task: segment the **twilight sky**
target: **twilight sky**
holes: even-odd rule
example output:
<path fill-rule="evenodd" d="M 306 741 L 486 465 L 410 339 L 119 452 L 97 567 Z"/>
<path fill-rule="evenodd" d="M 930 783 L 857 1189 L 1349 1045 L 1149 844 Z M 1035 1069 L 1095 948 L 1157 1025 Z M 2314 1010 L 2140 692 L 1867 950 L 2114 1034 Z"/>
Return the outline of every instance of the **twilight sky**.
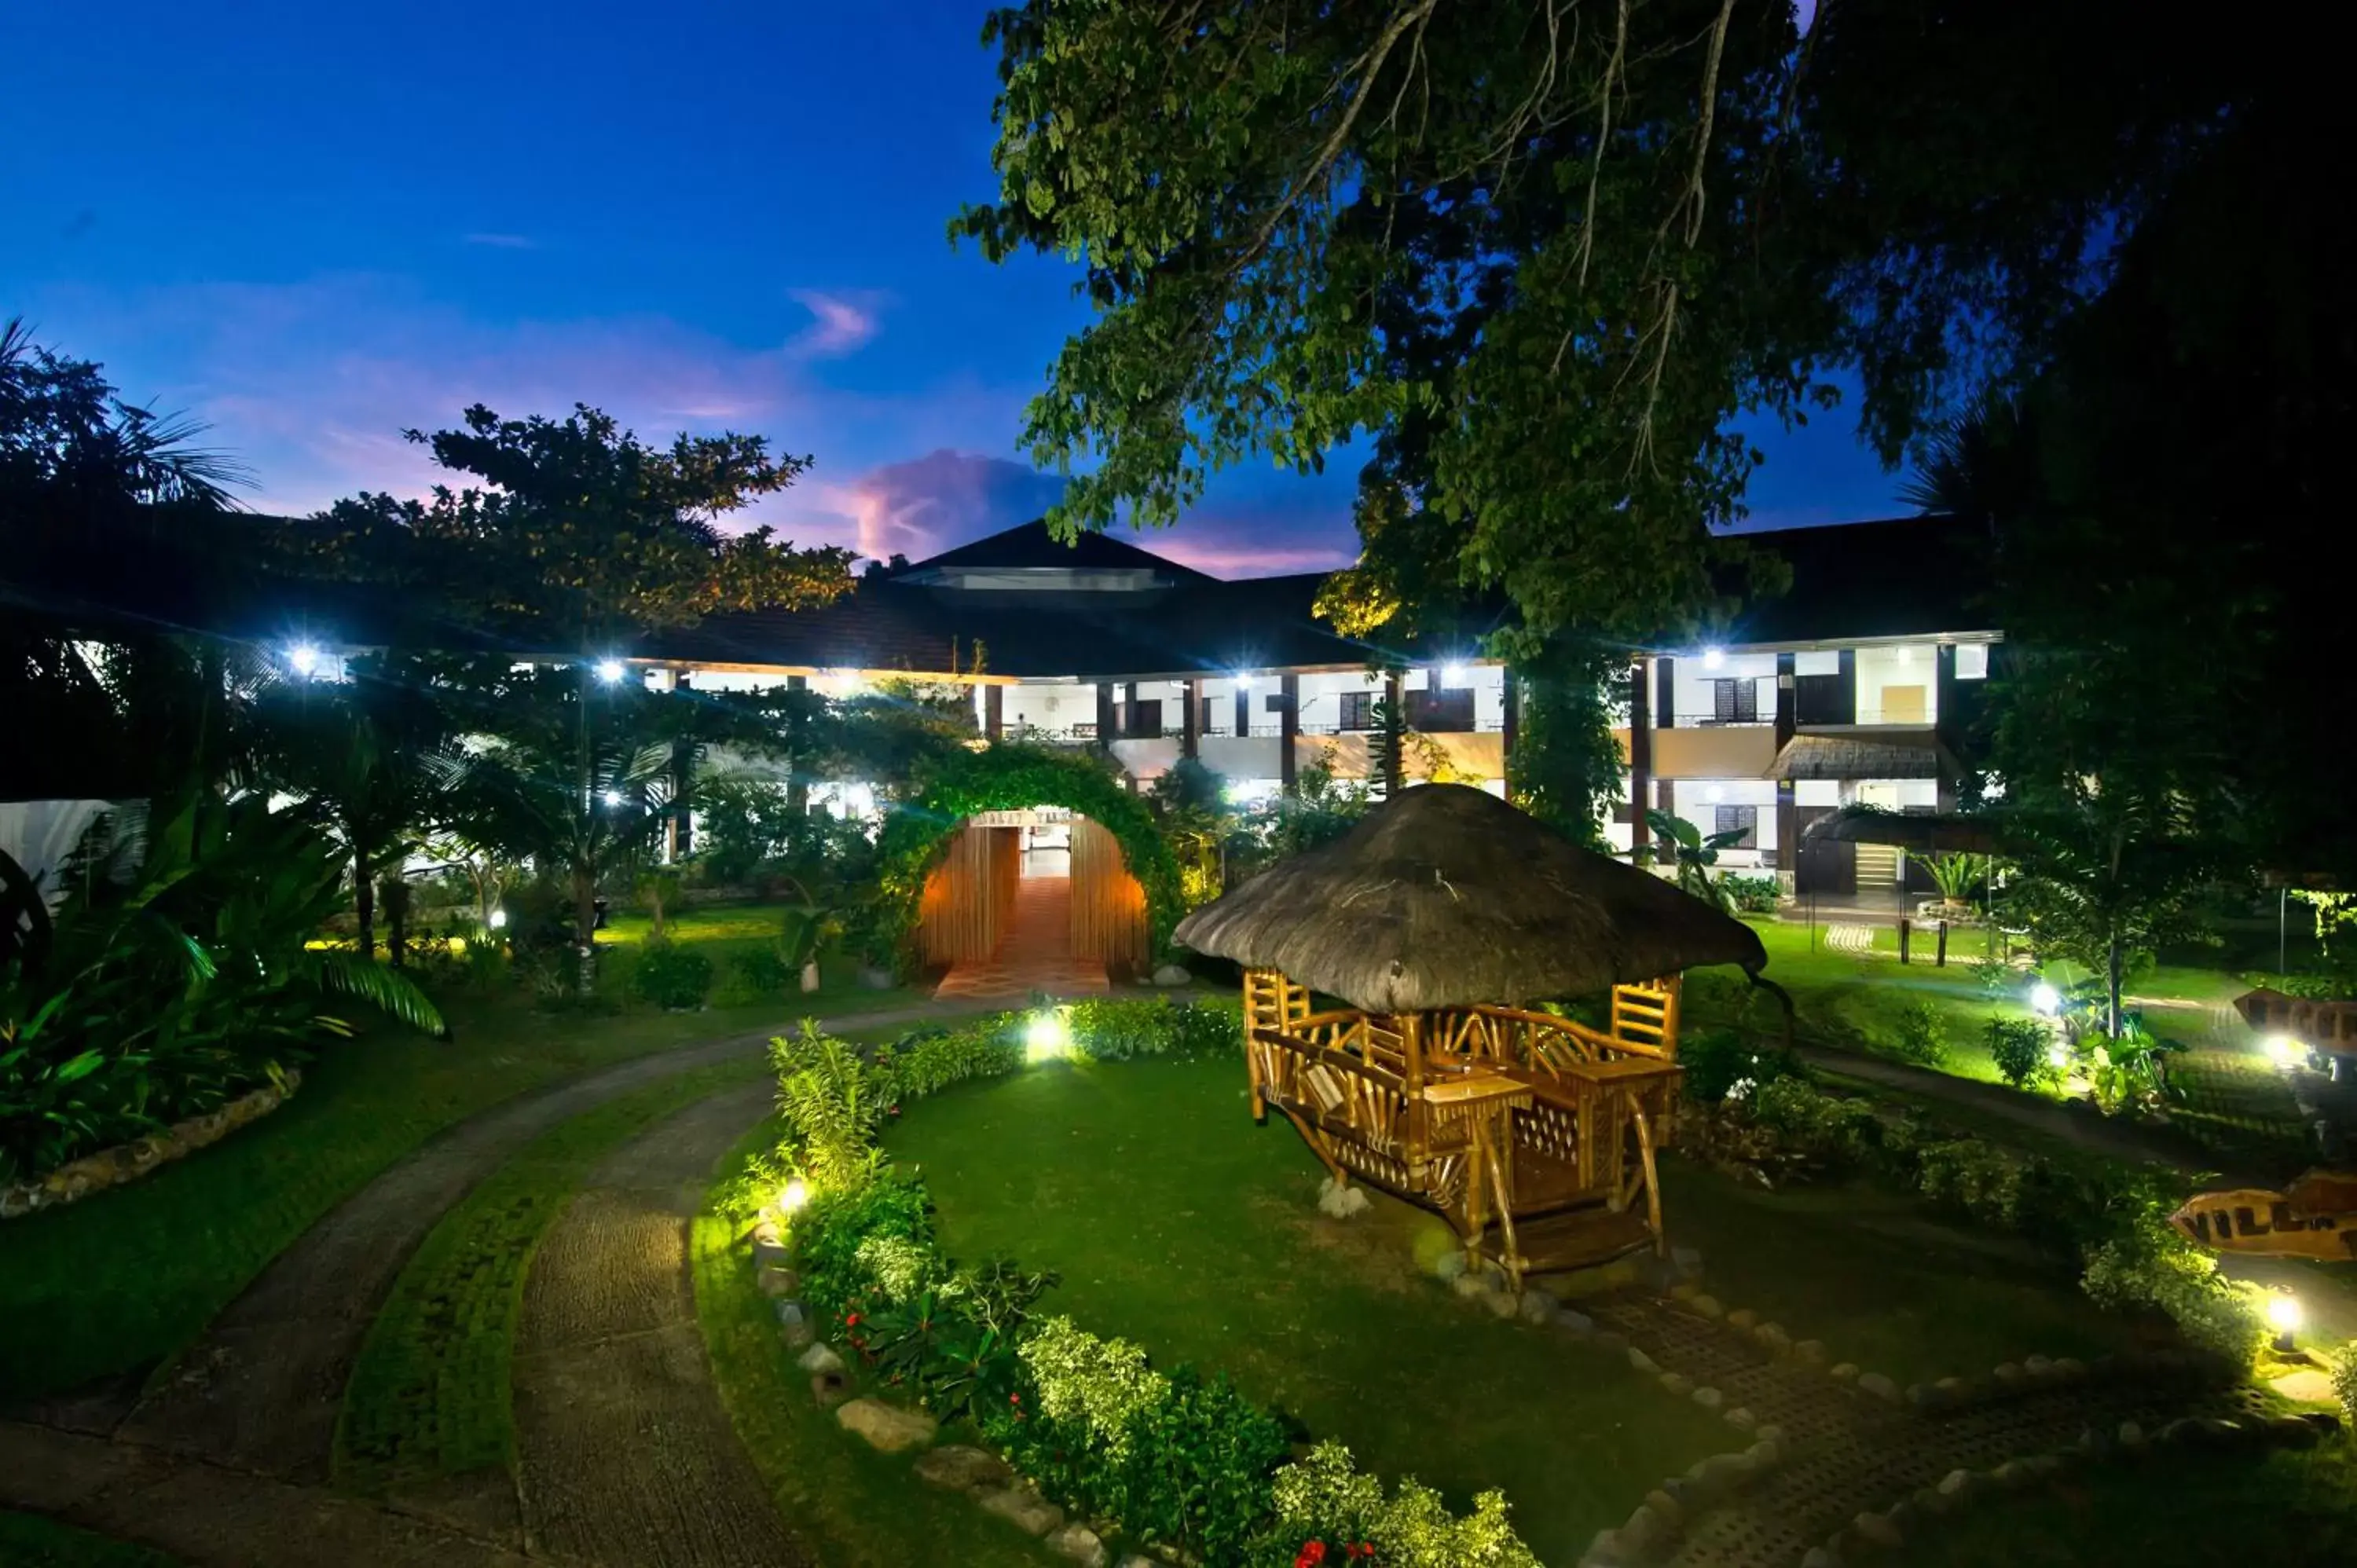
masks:
<path fill-rule="evenodd" d="M 1015 451 L 1021 409 L 1062 338 L 1084 320 L 1063 266 L 1030 260 L 996 267 L 946 243 L 944 224 L 961 203 L 989 197 L 993 58 L 977 45 L 984 4 L 904 0 L 880 5 L 539 3 L 193 5 L 120 0 L 109 6 L 8 5 L 10 90 L 0 97 L 0 317 L 25 315 L 43 342 L 104 364 L 127 395 L 199 416 L 256 471 L 255 508 L 303 513 L 361 488 L 415 494 L 436 471 L 399 430 L 446 425 L 475 400 L 511 415 L 597 403 L 658 440 L 681 428 L 754 430 L 818 459 L 813 473 L 759 514 L 798 541 L 920 554 L 1039 515 L 1057 489 Z M 1228 473 L 1178 530 L 1143 543 L 1223 575 L 1251 575 L 1344 564 L 1356 552 L 1347 508 L 1357 462 L 1347 454 L 1313 479 L 1255 466 Z M 1770 457 L 1751 489 L 1754 521 L 1764 526 L 1889 515 L 1904 510 L 1840 412 L 1800 433 L 1753 432 Z"/>

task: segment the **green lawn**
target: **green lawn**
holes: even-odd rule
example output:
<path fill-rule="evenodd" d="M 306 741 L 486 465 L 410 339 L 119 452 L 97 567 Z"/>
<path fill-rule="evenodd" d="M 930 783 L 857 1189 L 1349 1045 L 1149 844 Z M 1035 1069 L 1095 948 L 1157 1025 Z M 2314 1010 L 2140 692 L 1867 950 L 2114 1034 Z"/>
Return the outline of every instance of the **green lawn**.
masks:
<path fill-rule="evenodd" d="M 2344 1434 L 2314 1450 L 2277 1450 L 2262 1455 L 2181 1450 L 2081 1471 L 2046 1491 L 2013 1498 L 1944 1522 L 1907 1549 L 1910 1568 L 2072 1568 L 2089 1563 L 2136 1564 L 2138 1568 L 2206 1568 L 2226 1563 L 2279 1568 L 2341 1568 L 2357 1560 L 2357 1452 Z"/>
<path fill-rule="evenodd" d="M 519 998 L 459 997 L 446 1006 L 456 1037 L 440 1043 L 380 1027 L 328 1047 L 307 1072 L 303 1090 L 286 1108 L 206 1150 L 122 1188 L 0 1227 L 0 1396 L 38 1395 L 151 1367 L 186 1343 L 272 1259 L 330 1208 L 436 1133 L 522 1091 L 619 1060 L 712 1038 L 783 1029 L 803 1015 L 907 1004 L 909 993 L 859 990 L 847 968 L 837 966 L 817 995 L 689 1015 L 635 1009 L 610 1015 L 544 1013 Z"/>
<path fill-rule="evenodd" d="M 147 1549 L 82 1530 L 36 1514 L 0 1510 L 0 1563 L 11 1568 L 174 1568 L 177 1560 Z"/>
<path fill-rule="evenodd" d="M 773 1491 L 780 1509 L 819 1562 L 834 1568 L 897 1568 L 918 1563 L 953 1563 L 972 1568 L 1035 1568 L 1051 1559 L 1028 1537 L 981 1512 L 971 1500 L 928 1487 L 911 1474 L 912 1457 L 881 1455 L 842 1430 L 830 1412 L 817 1405 L 780 1335 L 771 1304 L 759 1293 L 734 1224 L 708 1210 L 695 1220 L 690 1242 L 694 1296 L 714 1376 L 741 1441 Z M 748 1155 L 773 1146 L 780 1130 L 772 1122 L 749 1134 L 720 1168 L 733 1174 Z"/>
<path fill-rule="evenodd" d="M 1742 1186 L 1674 1156 L 1663 1163 L 1665 1222 L 1675 1241 L 1702 1249 L 1707 1288 L 1730 1309 L 1745 1305 L 1784 1326 L 1795 1338 L 1821 1338 L 1831 1360 L 1848 1360 L 1904 1383 L 1979 1373 L 2033 1353 L 2089 1358 L 2165 1335 L 2165 1326 L 2145 1325 L 2102 1312 L 2076 1288 L 2075 1277 L 2023 1242 L 1942 1223 L 1910 1197 L 1863 1185 L 1803 1187 L 1773 1193 Z"/>
<path fill-rule="evenodd" d="M 509 1374 L 525 1279 L 542 1235 L 598 1159 L 666 1116 L 724 1088 L 765 1075 L 766 1064 L 757 1058 L 694 1070 L 622 1097 L 549 1131 L 511 1158 L 447 1214 L 423 1242 L 373 1324 L 348 1383 L 337 1435 L 336 1480 L 347 1489 L 379 1493 L 412 1481 L 512 1465 L 514 1438 Z"/>
<path fill-rule="evenodd" d="M 1346 1224 L 1320 1219 L 1314 1205 L 1320 1169 L 1289 1126 L 1252 1124 L 1237 1062 L 1054 1067 L 954 1090 L 913 1108 L 888 1144 L 895 1159 L 920 1165 L 938 1201 L 946 1247 L 967 1260 L 1001 1252 L 1063 1273 L 1047 1305 L 1094 1331 L 1136 1339 L 1165 1367 L 1185 1361 L 1232 1373 L 1249 1394 L 1298 1416 L 1314 1434 L 1344 1441 L 1377 1472 L 1416 1475 L 1461 1504 L 1477 1489 L 1503 1487 L 1524 1535 L 1546 1561 L 1573 1561 L 1597 1529 L 1618 1522 L 1649 1487 L 1708 1454 L 1739 1445 L 1731 1428 L 1633 1375 L 1620 1359 L 1552 1330 L 1497 1320 L 1466 1306 L 1416 1265 L 1448 1245 L 1441 1222 L 1395 1203 Z"/>

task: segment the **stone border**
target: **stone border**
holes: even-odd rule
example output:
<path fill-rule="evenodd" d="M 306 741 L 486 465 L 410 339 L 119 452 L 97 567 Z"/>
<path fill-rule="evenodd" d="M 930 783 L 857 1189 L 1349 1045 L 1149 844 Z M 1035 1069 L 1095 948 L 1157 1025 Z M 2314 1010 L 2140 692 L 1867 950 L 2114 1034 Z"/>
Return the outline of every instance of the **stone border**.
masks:
<path fill-rule="evenodd" d="M 791 1266 L 781 1228 L 770 1219 L 753 1226 L 749 1237 L 758 1290 L 773 1302 L 782 1340 L 799 1353 L 795 1365 L 809 1377 L 812 1395 L 820 1407 L 833 1409 L 838 1424 L 885 1455 L 919 1451 L 913 1472 L 924 1482 L 968 1497 L 981 1509 L 1040 1540 L 1049 1551 L 1084 1568 L 1106 1568 L 1113 1560 L 1100 1530 L 1072 1520 L 1001 1457 L 982 1447 L 963 1444 L 935 1445 L 940 1423 L 931 1414 L 856 1393 L 850 1367 L 832 1346 L 819 1339 L 807 1309 L 799 1299 L 801 1281 Z M 1131 1552 L 1120 1559 L 1117 1568 L 1168 1568 L 1164 1560 Z"/>
<path fill-rule="evenodd" d="M 279 1107 L 300 1087 L 300 1069 L 285 1069 L 283 1090 L 276 1084 L 266 1084 L 201 1115 L 188 1118 L 154 1133 L 71 1161 L 36 1179 L 0 1186 L 0 1219 L 8 1219 L 75 1202 L 88 1196 L 135 1181 L 159 1166 L 193 1154 Z"/>
<path fill-rule="evenodd" d="M 1953 1469 L 1934 1486 L 1924 1487 L 1883 1510 L 1863 1512 L 1802 1557 L 1802 1568 L 1835 1568 L 1857 1556 L 1897 1552 L 1911 1539 L 1921 1537 L 1942 1517 L 1997 1495 L 2025 1489 L 2077 1466 L 2118 1456 L 2136 1457 L 2159 1445 L 2223 1449 L 2267 1446 L 2309 1446 L 2341 1426 L 2338 1416 L 2321 1413 L 2245 1418 L 2182 1417 L 2147 1435 L 2134 1421 L 2123 1422 L 2113 1434 L 2087 1428 L 2073 1445 L 2004 1461 L 1986 1470 Z"/>

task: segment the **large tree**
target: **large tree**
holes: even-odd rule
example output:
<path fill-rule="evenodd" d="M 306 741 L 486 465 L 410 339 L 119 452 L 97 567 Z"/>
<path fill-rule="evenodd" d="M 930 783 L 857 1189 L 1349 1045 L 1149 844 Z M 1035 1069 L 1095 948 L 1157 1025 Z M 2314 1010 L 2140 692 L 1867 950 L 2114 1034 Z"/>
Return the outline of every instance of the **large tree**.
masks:
<path fill-rule="evenodd" d="M 721 521 L 756 500 L 786 489 L 810 466 L 807 456 L 773 456 L 759 435 L 678 435 L 668 448 L 648 446 L 608 414 L 582 404 L 565 419 L 505 419 L 479 404 L 466 410 L 460 428 L 404 434 L 430 449 L 440 467 L 477 481 L 412 501 L 368 492 L 338 503 L 311 525 L 316 552 L 344 572 L 429 592 L 499 632 L 534 639 L 531 651 L 600 656 L 643 631 L 684 626 L 717 611 L 818 606 L 850 588 L 849 551 L 830 547 L 798 549 L 762 527 L 730 532 Z"/>

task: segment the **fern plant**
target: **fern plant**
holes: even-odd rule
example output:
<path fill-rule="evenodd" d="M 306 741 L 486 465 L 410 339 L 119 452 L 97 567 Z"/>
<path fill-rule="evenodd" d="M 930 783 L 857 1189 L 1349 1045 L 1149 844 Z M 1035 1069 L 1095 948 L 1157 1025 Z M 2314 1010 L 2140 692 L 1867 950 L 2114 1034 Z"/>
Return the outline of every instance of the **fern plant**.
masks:
<path fill-rule="evenodd" d="M 888 1107 L 882 1085 L 856 1048 L 819 1030 L 813 1021 L 804 1021 L 798 1037 L 772 1039 L 770 1056 L 779 1081 L 778 1108 L 811 1181 L 823 1188 L 850 1189 L 862 1184 L 876 1165 L 875 1132 Z"/>

